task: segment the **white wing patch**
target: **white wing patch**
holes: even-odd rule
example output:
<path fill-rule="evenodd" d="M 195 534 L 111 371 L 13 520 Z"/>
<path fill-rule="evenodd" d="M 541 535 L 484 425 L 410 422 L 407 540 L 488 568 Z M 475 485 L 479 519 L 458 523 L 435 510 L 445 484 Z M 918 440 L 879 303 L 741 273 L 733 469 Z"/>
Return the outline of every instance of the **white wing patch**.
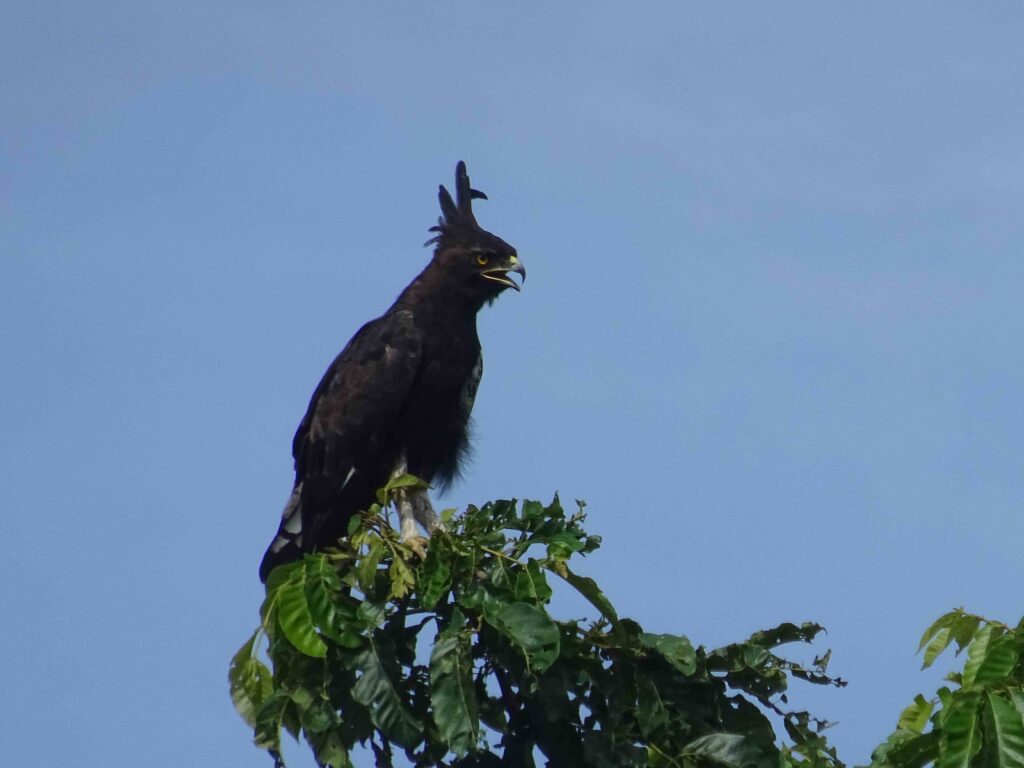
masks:
<path fill-rule="evenodd" d="M 277 553 L 289 543 L 293 542 L 300 547 L 302 546 L 301 515 L 301 509 L 300 505 L 302 484 L 300 483 L 293 490 L 283 510 L 281 527 L 270 547 L 270 552 Z"/>
<path fill-rule="evenodd" d="M 282 512 L 280 530 L 269 548 L 272 553 L 276 553 L 292 542 L 301 549 L 302 545 L 302 528 L 301 499 L 302 483 L 299 483 L 292 492 Z M 343 490 L 355 474 L 357 470 L 353 466 L 348 472 L 339 490 Z"/>

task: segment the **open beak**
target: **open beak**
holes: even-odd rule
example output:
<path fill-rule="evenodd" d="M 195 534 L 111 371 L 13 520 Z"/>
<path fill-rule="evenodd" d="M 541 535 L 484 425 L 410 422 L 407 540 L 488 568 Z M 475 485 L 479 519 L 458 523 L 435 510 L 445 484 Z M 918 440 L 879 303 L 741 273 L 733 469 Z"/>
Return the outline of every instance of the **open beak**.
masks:
<path fill-rule="evenodd" d="M 507 266 L 500 267 L 485 271 L 481 273 L 484 278 L 512 288 L 517 291 L 521 291 L 521 285 L 509 277 L 509 272 L 515 272 L 521 276 L 521 282 L 525 283 L 526 275 L 526 271 L 524 267 L 517 257 L 512 256 Z"/>

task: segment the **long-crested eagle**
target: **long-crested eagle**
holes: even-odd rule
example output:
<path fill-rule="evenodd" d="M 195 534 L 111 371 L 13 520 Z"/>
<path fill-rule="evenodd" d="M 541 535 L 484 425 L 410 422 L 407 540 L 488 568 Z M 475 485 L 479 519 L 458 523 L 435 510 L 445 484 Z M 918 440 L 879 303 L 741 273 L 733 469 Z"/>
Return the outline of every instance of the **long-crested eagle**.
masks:
<path fill-rule="evenodd" d="M 481 347 L 476 328 L 477 312 L 507 288 L 521 289 L 508 273 L 518 273 L 525 281 L 525 270 L 512 246 L 479 226 L 472 211 L 472 199 L 487 197 L 471 187 L 464 162 L 457 163 L 455 201 L 443 185 L 438 189 L 442 215 L 428 244 L 436 244 L 432 259 L 383 315 L 360 328 L 328 368 L 313 395 L 292 442 L 296 478 L 278 530 L 260 565 L 260 577 L 264 582 L 273 568 L 335 542 L 346 533 L 351 516 L 375 502 L 375 492 L 392 478 L 407 473 L 443 488 L 456 477 L 469 448 L 470 416 L 482 371 Z M 439 524 L 425 491 L 412 491 L 399 498 L 400 532 L 405 541 L 418 539 L 417 522 L 431 533 Z"/>

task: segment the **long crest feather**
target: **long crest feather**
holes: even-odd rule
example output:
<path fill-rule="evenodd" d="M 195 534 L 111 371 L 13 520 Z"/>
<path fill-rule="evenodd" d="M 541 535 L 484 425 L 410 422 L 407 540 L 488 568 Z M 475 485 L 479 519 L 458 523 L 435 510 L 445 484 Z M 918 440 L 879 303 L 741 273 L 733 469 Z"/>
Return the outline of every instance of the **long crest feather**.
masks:
<path fill-rule="evenodd" d="M 451 235 L 460 230 L 471 230 L 479 228 L 472 210 L 472 199 L 488 199 L 484 193 L 471 187 L 465 163 L 460 160 L 456 167 L 456 196 L 455 201 L 444 185 L 440 185 L 438 194 L 442 215 L 436 226 L 430 228 L 429 231 L 439 233 L 436 237 L 430 239 L 424 245 L 428 245 L 440 242 L 447 235 Z"/>
<path fill-rule="evenodd" d="M 470 183 L 465 163 L 462 161 L 458 161 L 456 169 L 456 188 L 458 207 L 459 211 L 462 215 L 467 216 L 474 220 L 472 209 L 472 199 L 487 199 L 485 194 L 477 190 L 472 189 Z"/>

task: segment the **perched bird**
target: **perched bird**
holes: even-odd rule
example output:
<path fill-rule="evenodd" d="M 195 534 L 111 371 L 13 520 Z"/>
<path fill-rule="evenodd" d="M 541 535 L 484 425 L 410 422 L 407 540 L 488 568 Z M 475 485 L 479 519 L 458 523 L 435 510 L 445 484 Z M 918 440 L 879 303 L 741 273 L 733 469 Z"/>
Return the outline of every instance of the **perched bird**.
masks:
<path fill-rule="evenodd" d="M 426 243 L 436 245 L 431 261 L 382 316 L 362 326 L 328 368 L 313 395 L 292 443 L 296 478 L 276 535 L 261 561 L 260 578 L 264 583 L 273 568 L 333 543 L 345 534 L 351 516 L 375 502 L 375 492 L 392 478 L 408 473 L 444 488 L 458 475 L 469 446 L 470 415 L 482 373 L 481 349 L 476 326 L 477 312 L 508 288 L 521 289 L 508 273 L 526 274 L 514 247 L 479 226 L 472 211 L 472 199 L 487 197 L 471 187 L 464 162 L 456 166 L 455 201 L 443 185 L 438 189 L 442 216 L 430 231 L 437 235 Z M 432 533 L 439 523 L 425 491 L 411 491 L 398 497 L 401 538 L 422 548 L 416 522 Z"/>

